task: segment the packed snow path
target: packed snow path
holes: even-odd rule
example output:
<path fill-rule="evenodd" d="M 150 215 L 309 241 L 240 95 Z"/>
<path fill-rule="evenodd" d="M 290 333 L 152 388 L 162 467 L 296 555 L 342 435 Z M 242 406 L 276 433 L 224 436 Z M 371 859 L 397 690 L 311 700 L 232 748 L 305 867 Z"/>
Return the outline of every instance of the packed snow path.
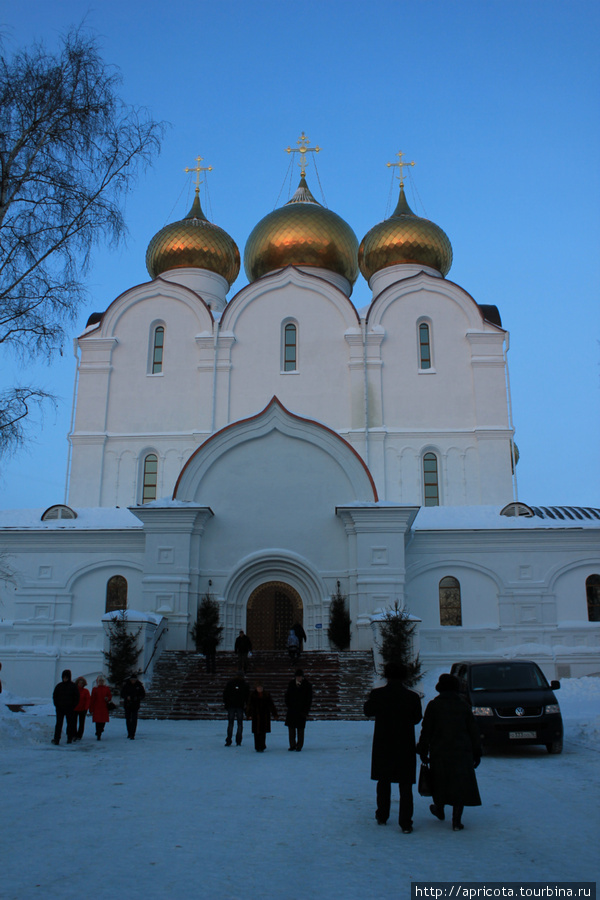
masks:
<path fill-rule="evenodd" d="M 135 742 L 126 740 L 124 721 L 112 720 L 101 743 L 96 741 L 89 723 L 82 744 L 51 746 L 52 719 L 44 718 L 22 733 L 22 741 L 2 741 L 2 900 L 109 898 L 210 898 L 214 900 L 307 900 L 311 898 L 409 898 L 411 881 L 481 880 L 568 881 L 597 880 L 598 862 L 600 756 L 591 744 L 567 739 L 563 755 L 550 757 L 542 747 L 485 756 L 478 771 L 483 807 L 464 811 L 465 832 L 455 833 L 428 813 L 429 800 L 416 796 L 415 833 L 403 836 L 395 823 L 396 803 L 387 827 L 378 827 L 374 819 L 375 785 L 369 779 L 371 722 L 308 722 L 304 752 L 287 753 L 287 728 L 276 722 L 265 754 L 256 754 L 248 727 L 241 748 L 224 748 L 225 722 L 142 721 Z"/>

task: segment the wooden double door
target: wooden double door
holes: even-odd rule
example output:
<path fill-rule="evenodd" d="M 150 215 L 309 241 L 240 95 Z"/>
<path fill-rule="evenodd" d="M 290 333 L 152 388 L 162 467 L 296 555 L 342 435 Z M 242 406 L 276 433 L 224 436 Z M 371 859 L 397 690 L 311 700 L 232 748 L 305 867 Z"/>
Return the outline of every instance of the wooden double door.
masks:
<path fill-rule="evenodd" d="M 284 582 L 273 581 L 263 584 L 252 592 L 247 604 L 246 632 L 250 638 L 255 650 L 286 650 L 289 631 L 296 622 L 303 623 L 303 606 L 301 598 L 296 590 Z"/>

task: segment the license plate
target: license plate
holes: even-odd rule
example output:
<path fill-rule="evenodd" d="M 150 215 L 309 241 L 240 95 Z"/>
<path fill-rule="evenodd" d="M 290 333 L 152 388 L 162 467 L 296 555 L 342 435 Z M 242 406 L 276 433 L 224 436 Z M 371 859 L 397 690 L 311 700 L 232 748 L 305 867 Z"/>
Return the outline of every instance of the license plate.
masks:
<path fill-rule="evenodd" d="M 517 731 L 515 732 L 509 732 L 509 739 L 535 739 L 537 735 L 535 731 Z"/>

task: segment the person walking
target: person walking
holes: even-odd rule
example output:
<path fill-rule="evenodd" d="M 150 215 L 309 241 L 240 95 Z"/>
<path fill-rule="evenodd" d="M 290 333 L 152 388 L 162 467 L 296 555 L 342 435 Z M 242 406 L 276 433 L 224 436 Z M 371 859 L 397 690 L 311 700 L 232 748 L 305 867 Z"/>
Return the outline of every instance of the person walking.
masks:
<path fill-rule="evenodd" d="M 287 641 L 287 648 L 289 656 L 292 661 L 295 661 L 298 657 L 300 653 L 300 642 L 293 628 L 289 630 Z"/>
<path fill-rule="evenodd" d="M 288 728 L 289 736 L 289 750 L 300 752 L 304 744 L 304 736 L 306 721 L 312 702 L 312 685 L 304 676 L 303 669 L 299 668 L 295 670 L 295 677 L 289 683 L 285 693 L 285 702 L 287 709 L 285 724 Z"/>
<path fill-rule="evenodd" d="M 67 743 L 71 744 L 76 739 L 77 731 L 77 714 L 75 710 L 79 700 L 79 691 L 77 687 L 72 681 L 71 670 L 65 669 L 62 673 L 61 680 L 55 687 L 53 693 L 53 701 L 56 711 L 56 722 L 54 736 L 52 744 L 59 745 L 62 734 L 63 723 L 66 717 L 66 725 Z"/>
<path fill-rule="evenodd" d="M 236 746 L 240 746 L 242 742 L 243 730 L 243 722 L 244 712 L 250 693 L 249 686 L 245 679 L 243 670 L 240 670 L 236 676 L 227 683 L 223 693 L 223 701 L 227 711 L 228 719 L 228 725 L 225 746 L 231 746 L 232 742 L 234 723 L 237 723 L 236 736 Z"/>
<path fill-rule="evenodd" d="M 408 834 L 413 831 L 413 785 L 416 780 L 415 726 L 422 718 L 421 700 L 417 693 L 405 687 L 403 683 L 407 671 L 401 664 L 387 663 L 384 668 L 386 685 L 372 691 L 364 705 L 364 712 L 367 717 L 375 718 L 372 748 L 371 769 L 371 779 L 377 781 L 377 806 L 375 817 L 379 825 L 386 825 L 390 813 L 391 783 L 398 783 L 400 799 L 399 812 L 399 824 L 403 833 Z"/>
<path fill-rule="evenodd" d="M 238 669 L 245 673 L 248 671 L 248 657 L 252 650 L 252 643 L 249 637 L 245 634 L 243 630 L 240 630 L 235 642 L 234 649 L 238 657 Z"/>
<path fill-rule="evenodd" d="M 87 682 L 85 678 L 81 676 L 76 679 L 75 683 L 78 689 L 79 695 L 79 701 L 75 709 L 77 716 L 77 732 L 74 740 L 79 741 L 83 738 L 86 716 L 89 708 L 90 700 L 90 692 L 86 689 Z"/>
<path fill-rule="evenodd" d="M 101 674 L 96 678 L 96 683 L 91 692 L 90 705 L 89 709 L 92 715 L 92 719 L 95 725 L 96 739 L 100 741 L 106 725 L 109 720 L 109 704 L 112 700 L 112 695 L 110 689 L 106 684 L 105 677 Z"/>
<path fill-rule="evenodd" d="M 125 714 L 127 733 L 127 738 L 134 741 L 137 728 L 138 715 L 141 703 L 145 696 L 145 689 L 142 683 L 138 679 L 137 673 L 133 672 L 123 686 L 121 693 Z"/>
<path fill-rule="evenodd" d="M 298 655 L 300 655 L 303 649 L 303 644 L 306 642 L 307 638 L 306 634 L 300 622 L 296 621 L 293 626 L 293 630 L 296 635 L 298 639 Z"/>
<path fill-rule="evenodd" d="M 247 714 L 252 722 L 252 731 L 254 738 L 255 750 L 262 753 L 266 748 L 266 736 L 271 730 L 271 716 L 278 720 L 278 714 L 275 705 L 269 692 L 265 691 L 261 682 L 258 681 L 249 697 L 247 708 Z"/>
<path fill-rule="evenodd" d="M 475 771 L 481 760 L 481 745 L 479 733 L 471 708 L 466 700 L 459 694 L 459 681 L 455 676 L 446 673 L 441 675 L 436 686 L 439 695 L 427 704 L 420 737 L 417 747 L 422 762 L 430 764 L 433 802 L 430 806 L 431 813 L 440 820 L 445 820 L 444 805 L 452 805 L 452 827 L 454 831 L 463 830 L 462 817 L 464 806 L 479 806 L 481 802 Z"/>

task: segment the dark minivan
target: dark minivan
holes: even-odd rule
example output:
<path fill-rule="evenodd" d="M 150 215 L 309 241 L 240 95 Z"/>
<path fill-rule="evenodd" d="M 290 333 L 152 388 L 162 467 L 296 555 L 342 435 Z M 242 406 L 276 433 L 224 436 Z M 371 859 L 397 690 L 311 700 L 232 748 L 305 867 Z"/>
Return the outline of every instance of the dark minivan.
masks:
<path fill-rule="evenodd" d="M 559 705 L 553 691 L 560 689 L 560 681 L 553 681 L 549 684 L 539 666 L 532 660 L 501 660 L 463 661 L 454 663 L 450 672 L 459 679 L 460 688 L 470 703 L 483 740 L 491 743 L 510 744 L 544 744 L 549 753 L 561 754 L 563 746 L 563 725 Z"/>

